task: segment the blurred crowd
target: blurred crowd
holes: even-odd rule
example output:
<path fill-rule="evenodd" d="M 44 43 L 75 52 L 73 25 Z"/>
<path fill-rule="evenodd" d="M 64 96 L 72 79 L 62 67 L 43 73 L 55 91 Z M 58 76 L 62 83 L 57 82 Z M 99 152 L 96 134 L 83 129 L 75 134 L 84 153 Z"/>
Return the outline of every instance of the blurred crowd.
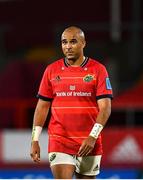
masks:
<path fill-rule="evenodd" d="M 143 50 L 142 52 L 143 43 L 142 39 L 143 31 L 142 26 L 143 16 L 141 12 L 141 8 L 143 5 L 143 1 L 136 1 L 122 0 L 117 2 L 108 0 L 96 1 L 96 6 L 93 6 L 91 1 L 88 14 L 86 5 L 82 5 L 83 12 L 81 16 L 79 14 L 79 9 L 81 6 L 81 2 L 77 3 L 72 16 L 67 17 L 68 9 L 61 10 L 60 7 L 64 7 L 65 2 L 55 2 L 58 4 L 55 6 L 54 2 L 51 2 L 55 9 L 49 8 L 49 4 L 46 0 L 41 3 L 38 0 L 24 1 L 11 0 L 13 1 L 0 1 L 0 86 L 0 116 L 2 120 L 0 122 L 0 128 L 24 128 L 31 127 L 33 112 L 36 101 L 36 97 L 41 77 L 46 66 L 55 60 L 62 57 L 60 43 L 60 37 L 62 32 L 65 27 L 73 25 L 80 26 L 85 32 L 87 42 L 86 55 L 97 59 L 102 63 L 106 65 L 110 75 L 114 93 L 113 107 L 113 111 L 109 125 L 138 125 L 142 124 L 138 119 L 143 118 L 143 98 L 142 94 L 143 88 Z M 119 121 L 113 121 L 116 117 Z"/>

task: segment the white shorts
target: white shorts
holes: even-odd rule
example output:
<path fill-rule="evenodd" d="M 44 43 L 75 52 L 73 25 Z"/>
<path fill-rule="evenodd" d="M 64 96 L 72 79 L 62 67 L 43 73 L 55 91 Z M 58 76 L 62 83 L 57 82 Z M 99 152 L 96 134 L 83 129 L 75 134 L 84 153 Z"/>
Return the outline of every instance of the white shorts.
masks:
<path fill-rule="evenodd" d="M 100 170 L 101 155 L 91 156 L 78 157 L 74 155 L 70 155 L 65 153 L 56 152 L 52 152 L 50 153 L 49 154 L 49 158 L 50 166 L 56 165 L 59 164 L 70 164 L 75 166 L 76 167 L 75 171 L 80 174 L 90 176 L 94 176 L 98 174 L 99 174 Z"/>

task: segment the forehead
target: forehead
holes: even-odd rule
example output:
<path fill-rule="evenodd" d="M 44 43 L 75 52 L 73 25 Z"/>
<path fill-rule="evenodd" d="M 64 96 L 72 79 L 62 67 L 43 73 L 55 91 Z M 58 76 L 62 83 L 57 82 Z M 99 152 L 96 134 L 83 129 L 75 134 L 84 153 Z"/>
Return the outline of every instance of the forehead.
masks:
<path fill-rule="evenodd" d="M 67 31 L 63 32 L 63 33 L 61 37 L 61 40 L 65 39 L 69 40 L 73 39 L 77 39 L 77 40 L 81 38 L 79 33 L 76 31 Z"/>

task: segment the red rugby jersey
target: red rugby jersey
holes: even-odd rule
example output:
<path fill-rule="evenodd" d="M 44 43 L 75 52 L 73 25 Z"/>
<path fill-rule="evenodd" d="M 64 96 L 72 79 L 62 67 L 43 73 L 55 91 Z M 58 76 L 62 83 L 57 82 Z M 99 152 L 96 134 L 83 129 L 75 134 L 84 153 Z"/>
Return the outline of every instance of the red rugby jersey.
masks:
<path fill-rule="evenodd" d="M 48 100 L 52 99 L 51 112 L 51 117 L 48 129 L 49 139 L 49 151 L 66 152 L 64 153 L 76 154 L 82 142 L 89 134 L 92 128 L 95 123 L 98 112 L 97 100 L 103 98 L 107 97 L 112 98 L 112 90 L 110 82 L 107 71 L 104 65 L 95 60 L 90 58 L 86 58 L 84 62 L 80 66 L 76 67 L 71 66 L 67 63 L 66 59 L 60 59 L 49 65 L 47 67 L 42 78 L 38 94 L 38 97 L 44 100 Z M 101 136 L 99 136 L 92 154 L 102 154 Z"/>

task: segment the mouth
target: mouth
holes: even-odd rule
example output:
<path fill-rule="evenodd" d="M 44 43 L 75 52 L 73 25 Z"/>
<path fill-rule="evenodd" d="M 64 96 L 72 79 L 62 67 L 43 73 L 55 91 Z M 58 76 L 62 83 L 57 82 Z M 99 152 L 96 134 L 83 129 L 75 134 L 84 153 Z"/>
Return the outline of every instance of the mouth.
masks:
<path fill-rule="evenodd" d="M 73 55 L 73 52 L 66 52 L 67 55 Z"/>

